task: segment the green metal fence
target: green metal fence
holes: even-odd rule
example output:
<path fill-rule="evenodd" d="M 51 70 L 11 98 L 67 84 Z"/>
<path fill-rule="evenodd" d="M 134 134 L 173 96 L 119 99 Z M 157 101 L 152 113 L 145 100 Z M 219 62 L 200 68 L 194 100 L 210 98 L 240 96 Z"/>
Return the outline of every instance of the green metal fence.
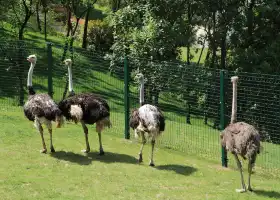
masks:
<path fill-rule="evenodd" d="M 48 93 L 57 101 L 61 100 L 67 91 L 67 69 L 61 61 L 66 58 L 73 58 L 73 79 L 75 92 L 93 92 L 99 94 L 109 102 L 111 109 L 111 115 L 114 131 L 118 136 L 128 138 L 133 132 L 128 126 L 129 113 L 133 109 L 139 107 L 138 84 L 133 81 L 133 73 L 138 70 L 142 72 L 147 79 L 145 86 L 145 102 L 157 105 L 163 110 L 166 120 L 166 129 L 161 138 L 157 142 L 160 146 L 196 155 L 200 157 L 219 161 L 223 160 L 223 165 L 226 165 L 226 155 L 222 158 L 219 134 L 221 129 L 228 124 L 230 116 L 232 91 L 230 76 L 239 75 L 238 90 L 238 119 L 252 124 L 257 127 L 261 134 L 263 150 L 257 161 L 257 167 L 267 170 L 280 169 L 280 129 L 278 125 L 280 114 L 279 96 L 280 92 L 280 76 L 227 71 L 223 71 L 216 69 L 207 69 L 194 65 L 190 65 L 180 62 L 162 62 L 151 60 L 128 58 L 123 58 L 115 70 L 111 71 L 111 63 L 101 55 L 81 48 L 67 49 L 60 45 L 52 44 L 39 44 L 24 42 L 0 42 L 0 109 L 16 110 L 27 100 L 26 81 L 29 64 L 26 60 L 27 55 L 36 54 L 38 59 L 33 76 L 33 85 L 36 91 Z M 232 158 L 229 154 L 229 164 L 234 164 Z"/>

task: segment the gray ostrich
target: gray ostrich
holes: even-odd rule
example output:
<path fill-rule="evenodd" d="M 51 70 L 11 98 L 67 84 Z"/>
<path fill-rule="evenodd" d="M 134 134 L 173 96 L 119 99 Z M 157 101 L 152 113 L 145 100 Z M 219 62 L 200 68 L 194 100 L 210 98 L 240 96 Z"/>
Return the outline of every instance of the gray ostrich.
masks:
<path fill-rule="evenodd" d="M 69 88 L 69 94 L 68 98 L 64 99 L 59 103 L 59 107 L 66 119 L 74 121 L 76 123 L 80 122 L 82 125 L 84 131 L 86 143 L 86 149 L 81 151 L 87 154 L 90 150 L 90 147 L 88 139 L 88 129 L 85 124 L 92 124 L 96 123 L 96 130 L 98 134 L 99 140 L 99 154 L 104 156 L 104 151 L 102 146 L 101 135 L 102 130 L 106 127 L 111 127 L 111 123 L 109 118 L 110 114 L 110 110 L 109 106 L 105 100 L 91 93 L 87 93 L 75 94 L 73 89 L 72 76 L 72 60 L 67 58 L 64 62 L 68 68 Z"/>
<path fill-rule="evenodd" d="M 36 128 L 40 133 L 42 141 L 43 147 L 43 148 L 40 153 L 46 153 L 47 151 L 46 145 L 44 140 L 42 124 L 45 124 L 48 129 L 50 136 L 50 148 L 51 152 L 55 152 L 55 150 L 53 146 L 52 137 L 52 125 L 51 121 L 56 121 L 58 129 L 62 124 L 64 119 L 62 113 L 59 109 L 55 102 L 54 102 L 48 94 L 36 94 L 32 86 L 32 80 L 33 70 L 35 66 L 37 59 L 35 55 L 30 55 L 27 59 L 31 64 L 31 65 L 29 69 L 27 83 L 27 87 L 29 91 L 29 95 L 28 100 L 25 104 L 24 107 L 24 113 L 27 118 L 31 121 L 34 121 L 34 124 Z"/>
<path fill-rule="evenodd" d="M 155 166 L 153 158 L 155 141 L 156 139 L 161 133 L 165 128 L 165 120 L 163 115 L 160 109 L 155 106 L 148 104 L 144 104 L 144 78 L 143 74 L 139 73 L 134 77 L 140 81 L 140 103 L 141 107 L 132 111 L 130 119 L 130 126 L 134 131 L 135 129 L 135 137 L 137 137 L 141 135 L 142 139 L 142 143 L 139 154 L 139 162 L 140 164 L 143 160 L 142 154 L 143 148 L 146 142 L 146 136 L 145 132 L 151 139 L 152 148 L 151 155 L 150 166 Z"/>
<path fill-rule="evenodd" d="M 238 156 L 239 154 L 243 158 L 248 160 L 248 174 L 249 172 L 248 181 L 248 190 L 252 192 L 251 181 L 251 177 L 252 169 L 255 163 L 257 155 L 260 153 L 260 136 L 257 130 L 251 125 L 247 123 L 243 122 L 236 122 L 237 108 L 237 85 L 238 77 L 234 75 L 231 80 L 233 87 L 232 111 L 230 124 L 222 131 L 221 136 L 221 140 L 222 146 L 226 148 L 226 150 L 231 152 L 234 156 L 236 160 L 238 168 L 240 172 L 241 178 L 242 189 L 236 189 L 237 192 L 246 192 L 246 187 L 242 171 L 242 166 Z"/>

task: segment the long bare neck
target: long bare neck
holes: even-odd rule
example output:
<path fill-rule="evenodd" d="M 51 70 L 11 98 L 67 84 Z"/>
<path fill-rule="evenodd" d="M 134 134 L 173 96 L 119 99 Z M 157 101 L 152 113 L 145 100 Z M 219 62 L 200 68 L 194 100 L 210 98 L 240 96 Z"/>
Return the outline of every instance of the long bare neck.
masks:
<path fill-rule="evenodd" d="M 237 119 L 237 80 L 233 80 L 232 82 L 233 88 L 233 92 L 232 103 L 232 107 L 231 120 L 231 124 L 235 123 Z"/>
<path fill-rule="evenodd" d="M 140 102 L 140 106 L 144 105 L 144 80 L 141 80 L 140 83 L 140 100 L 139 98 Z"/>
<path fill-rule="evenodd" d="M 32 63 L 32 61 L 28 72 L 27 85 L 27 87 L 32 87 L 32 80 L 33 70 L 35 66 L 36 63 Z"/>
<path fill-rule="evenodd" d="M 72 66 L 70 65 L 68 65 L 68 71 L 69 85 L 69 91 L 70 93 L 74 92 L 73 89 L 72 73 Z"/>

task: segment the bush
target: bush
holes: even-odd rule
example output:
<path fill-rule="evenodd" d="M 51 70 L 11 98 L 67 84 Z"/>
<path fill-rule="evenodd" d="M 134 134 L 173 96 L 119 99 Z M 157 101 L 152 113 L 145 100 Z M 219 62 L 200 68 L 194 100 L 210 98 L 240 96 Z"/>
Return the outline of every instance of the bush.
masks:
<path fill-rule="evenodd" d="M 95 51 L 108 52 L 113 43 L 113 30 L 109 25 L 108 23 L 100 20 L 90 20 L 88 26 L 88 40 L 89 48 Z"/>

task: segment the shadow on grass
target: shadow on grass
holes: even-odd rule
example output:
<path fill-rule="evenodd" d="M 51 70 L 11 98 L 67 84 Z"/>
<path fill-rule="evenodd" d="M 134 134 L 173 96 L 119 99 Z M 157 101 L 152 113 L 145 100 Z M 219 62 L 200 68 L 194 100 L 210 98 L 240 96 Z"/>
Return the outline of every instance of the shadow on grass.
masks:
<path fill-rule="evenodd" d="M 177 173 L 178 174 L 184 175 L 186 176 L 191 174 L 195 172 L 196 170 L 197 172 L 197 169 L 189 166 L 179 165 L 173 164 L 171 165 L 164 165 L 156 166 L 155 168 L 159 170 L 173 171 Z"/>
<path fill-rule="evenodd" d="M 74 163 L 76 163 L 82 165 L 88 165 L 92 163 L 90 162 L 97 161 L 107 163 L 126 163 L 133 164 L 137 163 L 137 159 L 133 157 L 128 155 L 115 153 L 109 152 L 105 152 L 105 155 L 103 156 L 98 155 L 98 152 L 89 152 L 88 154 L 84 154 L 84 155 L 71 152 L 60 151 L 56 151 L 58 152 L 51 154 L 51 156 L 57 159 L 62 160 L 68 161 Z"/>
<path fill-rule="evenodd" d="M 278 199 L 280 199 L 280 194 L 279 192 L 271 191 L 258 190 L 254 190 L 253 192 L 258 195 L 262 196 L 267 197 Z"/>

